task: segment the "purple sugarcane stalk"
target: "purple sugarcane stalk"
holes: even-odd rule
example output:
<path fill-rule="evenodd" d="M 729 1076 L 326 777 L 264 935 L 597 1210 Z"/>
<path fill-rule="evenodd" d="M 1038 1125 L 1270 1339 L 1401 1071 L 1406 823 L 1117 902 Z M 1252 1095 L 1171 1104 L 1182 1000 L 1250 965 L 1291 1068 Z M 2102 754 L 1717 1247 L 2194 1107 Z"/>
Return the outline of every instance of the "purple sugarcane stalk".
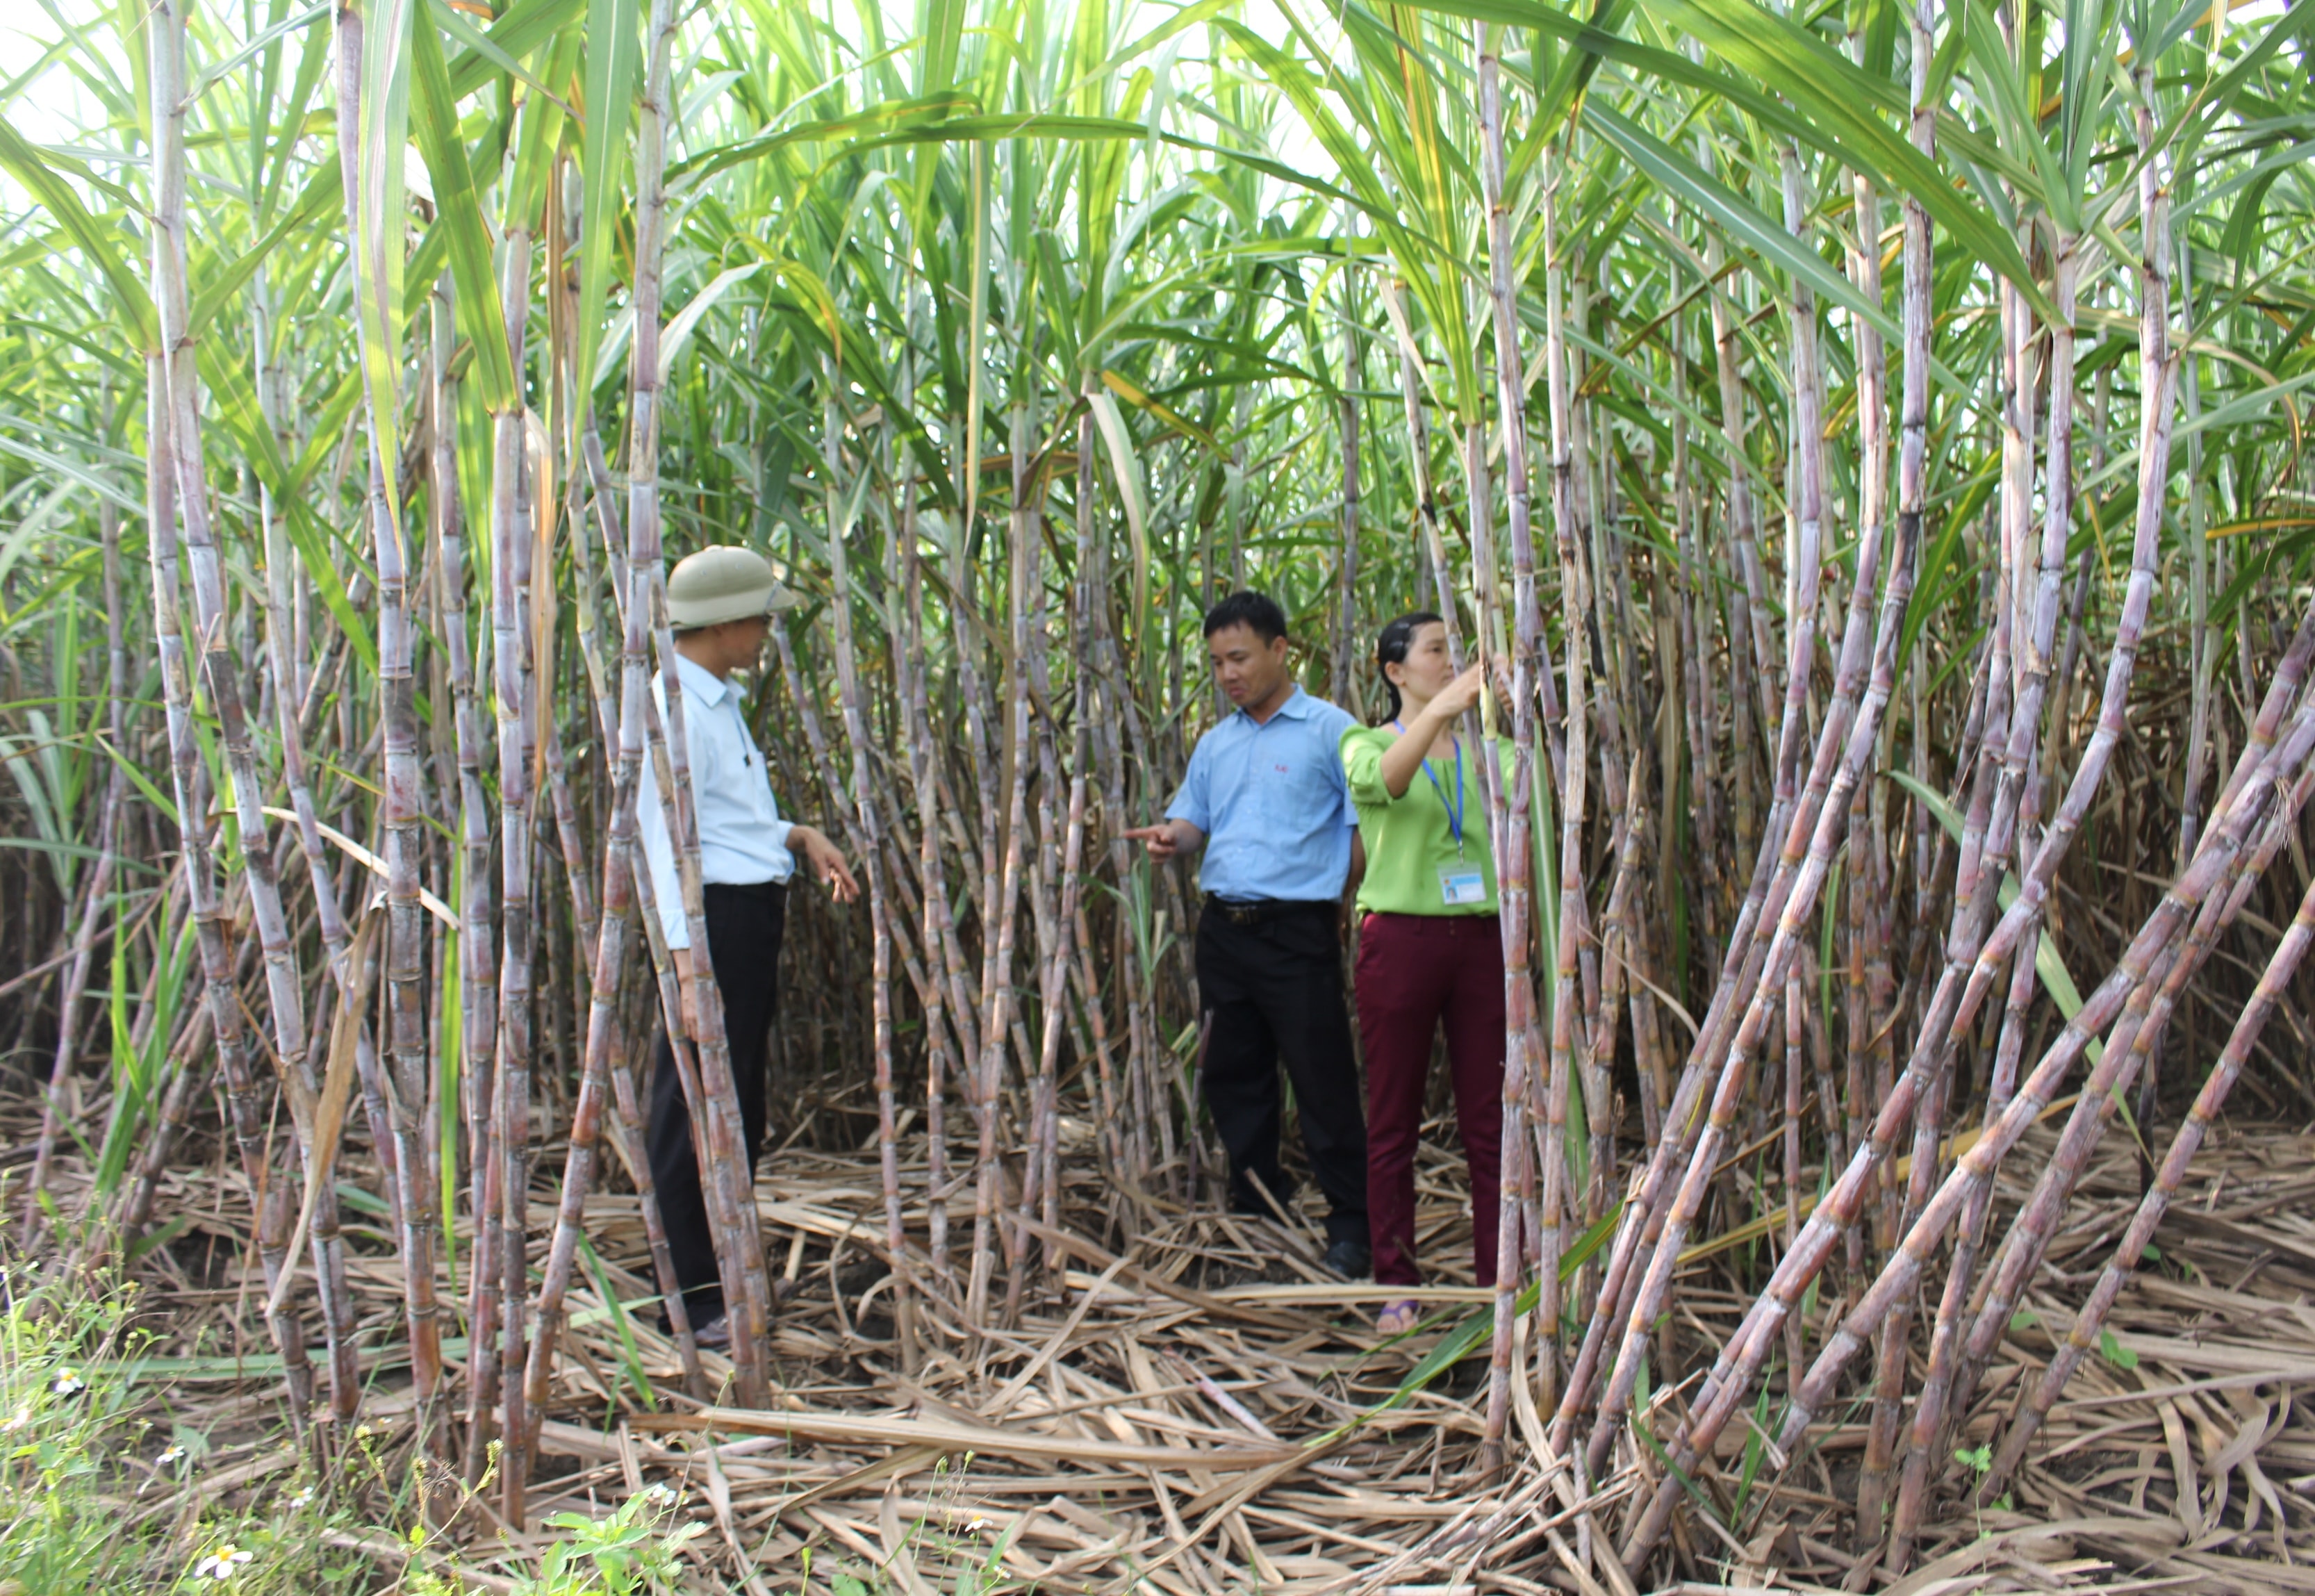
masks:
<path fill-rule="evenodd" d="M 858 847 L 867 878 L 872 940 L 873 1057 L 878 1110 L 877 1135 L 889 1264 L 893 1276 L 896 1328 L 904 1372 L 913 1375 L 918 1363 L 912 1272 L 907 1257 L 895 1129 L 891 985 L 894 933 L 892 909 L 887 900 L 883 820 L 871 786 L 869 736 L 856 660 L 849 562 L 846 546 L 852 528 L 838 524 L 842 443 L 837 408 L 832 402 L 824 410 L 823 457 L 827 466 L 828 539 L 834 603 L 834 640 L 841 710 L 852 758 L 852 794 L 857 819 Z M 803 685 L 791 666 L 789 678 L 801 697 Z M 788 647 L 783 632 L 783 663 L 787 664 Z"/>
<path fill-rule="evenodd" d="M 1529 967 L 1533 857 L 1528 829 L 1536 749 L 1536 662 L 1545 642 L 1536 591 L 1528 434 L 1518 330 L 1499 59 L 1493 24 L 1475 24 L 1483 192 L 1489 259 L 1488 284 L 1512 569 L 1511 689 L 1512 766 L 1503 781 L 1494 749 L 1483 739 L 1473 743 L 1495 833 L 1500 937 L 1504 966 L 1506 1060 L 1495 1305 L 1489 1395 L 1479 1468 L 1491 1478 L 1500 1468 L 1508 1415 L 1515 1299 L 1519 1279 L 1519 1189 L 1525 1167 L 1522 1113 L 1534 1060 L 1534 987 Z M 1567 719 L 1568 756 L 1562 780 L 1563 908 L 1542 1158 L 1536 1355 L 1545 1400 L 1553 1397 L 1558 1358 L 1558 1281 L 1564 1160 L 1560 1155 L 1572 1048 L 1574 917 L 1564 906 L 1582 891 L 1580 841 L 1584 775 L 1581 712 Z M 1548 313 L 1554 518 L 1562 556 L 1564 600 L 1572 606 L 1582 588 L 1568 554 L 1566 383 L 1558 272 L 1552 228 L 1556 173 L 1545 177 L 1546 256 L 1553 287 Z M 1582 626 L 1570 607 L 1568 705 L 1582 705 Z M 1495 590 L 1495 570 L 1474 516 L 1474 586 L 1484 602 Z"/>
<path fill-rule="evenodd" d="M 1982 1502 L 1998 1496 L 2088 1351 L 2098 1344 L 2107 1315 L 2153 1237 L 2188 1167 L 2234 1086 L 2275 1006 L 2284 996 L 2315 933 L 2315 881 L 2311 881 L 2295 917 L 2272 956 L 2222 1052 L 2166 1153 L 2154 1185 L 2142 1199 L 2113 1255 L 2029 1398 L 2006 1432 L 1978 1492 Z"/>
<path fill-rule="evenodd" d="M 2242 840 L 2272 794 L 2277 770 L 2295 770 L 2315 746 L 2315 708 L 2302 714 L 2211 832 L 2195 864 L 2166 895 L 2120 962 L 2053 1043 L 1994 1126 L 1963 1157 L 1903 1240 L 1898 1251 L 1827 1344 L 1798 1390 L 1779 1432 L 1778 1445 L 1790 1450 L 1834 1389 L 1842 1369 L 1875 1332 L 1894 1300 L 1912 1291 L 1946 1227 L 1960 1213 L 1974 1186 L 1989 1182 L 2000 1160 L 2047 1105 L 2091 1038 L 2123 1015 L 2135 1035 L 2137 1025 L 2125 1006 L 2144 1013 L 2142 988 L 2170 968 L 2168 955 L 2189 917 L 2229 873 Z M 1674 1468 L 1686 1469 L 1710 1447 L 1751 1387 L 1792 1303 L 1829 1255 L 1840 1227 L 1818 1221 L 1832 1209 L 1852 1216 L 1873 1165 L 1862 1151 L 1825 1199 L 1801 1239 L 1728 1343 L 1718 1365 L 1699 1390 L 1692 1421 L 1666 1450 Z M 1660 1490 L 1624 1547 L 1626 1561 L 1645 1555 L 1663 1531 L 1675 1500 Z M 1908 1105 L 1893 1098 L 1876 1130 L 1878 1143 Z M 2106 1054 L 2118 1070 L 2117 1049 L 2129 1046 L 2118 1030 Z M 2083 1088 L 2086 1104 L 2107 1084 L 2096 1076 Z"/>
<path fill-rule="evenodd" d="M 1890 1565 L 1903 1566 L 1925 1508 L 1933 1453 L 1945 1425 L 1957 1348 L 1958 1317 L 1965 1308 L 1975 1275 L 1976 1250 L 1991 1198 L 1991 1186 L 1974 1197 L 1961 1225 L 1932 1335 L 1930 1361 L 1913 1417 L 1904 1472 L 1891 1532 Z M 2046 444 L 2044 516 L 2039 569 L 2040 596 L 2054 624 L 2071 510 L 2075 360 L 2074 312 L 2080 261 L 2078 250 L 2071 241 L 2062 244 L 2054 269 L 2053 304 L 2059 315 L 2051 325 L 2050 407 Z M 2039 937 L 2038 921 L 2030 921 L 2015 952 L 2004 1020 L 1989 1087 L 1985 1122 L 1997 1118 L 2010 1095 L 2023 1043 L 2026 1012 L 2035 989 L 2034 958 Z M 2031 777 L 2041 730 L 2029 723 L 2010 740 L 2010 760 L 2021 764 L 2019 839 L 2029 841 L 2042 783 Z M 2030 697 L 2037 680 L 2044 692 L 2052 673 L 2052 635 L 2028 634 L 2023 669 Z M 2004 483 L 2005 514 L 2013 494 L 2020 502 L 2019 530 L 2030 502 L 2031 458 L 2028 448 Z M 2021 368 L 2026 359 L 2022 326 L 2010 351 Z M 1917 1143 L 1914 1183 L 1922 1183 L 1921 1152 Z M 2028 313 L 2017 302 L 2011 313 L 2021 324 Z M 2010 288 L 2005 304 L 2022 299 Z"/>
<path fill-rule="evenodd" d="M 1811 833 L 1823 831 L 1836 847 L 1847 817 L 1848 794 L 1870 751 L 1886 693 L 1866 697 L 1865 740 L 1842 755 L 1843 740 L 1867 678 L 1872 596 L 1882 548 L 1862 530 L 1832 703 L 1828 705 L 1805 791 L 1795 797 L 1815 646 L 1824 504 L 1816 309 L 1813 292 L 1797 284 L 1792 293 L 1794 438 L 1798 441 L 1797 536 L 1784 710 L 1775 763 L 1770 838 L 1784 838 L 1771 871 L 1769 847 L 1763 846 L 1753 873 L 1769 881 L 1743 962 L 1742 985 L 1730 988 L 1727 1006 L 1716 993 L 1715 1015 L 1683 1074 L 1670 1124 L 1686 1125 L 1701 1096 L 1707 1059 L 1720 1060 L 1712 1115 L 1699 1131 L 1679 1188 L 1668 1184 L 1673 1137 L 1661 1140 L 1643 1194 L 1654 1246 L 1634 1290 L 1623 1275 L 1617 1314 L 1617 1355 L 1587 1442 L 1586 1469 L 1597 1478 L 1636 1385 L 1652 1327 L 1663 1310 L 1681 1243 L 1700 1208 L 1742 1095 L 1751 1054 L 1762 1040 L 1783 985 L 1800 925 L 1811 913 L 1831 857 L 1815 858 Z M 1785 184 L 1787 228 L 1801 231 L 1805 217 L 1796 155 L 1787 155 Z M 1750 994 L 1737 1033 L 1723 1044 L 1736 991 Z M 1896 619 L 1884 615 L 1882 643 L 1894 652 Z M 1910 589 L 1911 573 L 1893 567 L 1891 586 Z M 1723 972 L 1740 954 L 1733 940 Z M 1671 1205 L 1659 1220 L 1654 1210 L 1669 1197 Z"/>
<path fill-rule="evenodd" d="M 1720 1388 L 1727 1383 L 1748 1388 L 1767 1352 L 1762 1323 L 1782 1321 L 1822 1267 L 1839 1235 L 1856 1221 L 1863 1197 L 1921 1092 L 1971 1017 L 1957 962 L 1950 961 L 1929 1004 L 1913 1057 L 1885 1098 L 1869 1140 L 1851 1151 L 1849 1163 L 1728 1343 L 1699 1396 L 1692 1428 L 1698 1448 L 1710 1445 L 1736 1403 Z M 2142 315 L 2142 368 L 2150 377 L 2142 426 L 2138 512 L 2132 568 L 2108 668 L 2098 724 L 2052 828 L 2036 854 L 2017 902 L 2023 905 L 2036 876 L 2045 884 L 2086 816 L 2122 730 L 2131 677 L 2151 595 L 2171 430 L 2170 403 L 2178 369 L 2167 344 L 2167 273 L 2149 264 Z M 2095 998 L 2067 1032 L 2083 1039 L 2108 1024 L 2144 968 L 2142 962 L 2116 972 L 2110 1005 L 2092 1017 Z M 1910 471 L 1914 305 L 1928 295 L 1928 283 L 1913 275 L 1913 251 L 1908 247 L 1908 385 L 1905 471 Z M 1632 1537 L 1631 1547 L 1648 1547 L 1662 1533 L 1672 1504 L 1660 1494 Z M 1921 111 L 1916 84 L 1917 137 Z M 1905 502 L 1901 481 L 1901 532 Z"/>
<path fill-rule="evenodd" d="M 211 514 L 200 421 L 199 384 L 190 314 L 185 208 L 186 13 L 182 0 L 154 5 L 146 18 L 152 159 L 151 275 L 160 346 L 147 364 L 156 457 L 152 468 L 169 471 L 194 604 L 195 645 L 230 779 L 244 889 L 262 960 L 277 1062 L 286 1088 L 302 1106 L 315 1097 L 300 972 L 281 900 L 226 614 L 226 578 Z M 224 1015 L 213 1015 L 253 1200 L 261 1187 L 268 1137 L 240 1121 L 255 1111 L 255 1086 L 240 1038 L 238 992 L 218 983 L 232 962 L 207 847 L 207 783 L 180 784 L 178 800 L 197 917 L 209 899 L 200 934 L 212 1007 L 228 999 L 235 1007 L 230 1057 Z M 359 1400 L 359 1370 L 334 1201 L 316 1204 L 311 1236 L 316 1282 L 330 1351 L 333 1412 L 350 1418 Z M 153 524 L 157 606 L 166 545 L 167 607 L 176 625 L 175 529 Z M 173 764 L 200 758 L 188 722 L 182 750 L 172 721 Z M 191 673 L 178 634 L 176 665 L 189 715 Z M 308 1113 L 297 1116 L 300 1165 L 311 1156 Z M 293 1259 L 268 1266 L 269 1290 Z"/>

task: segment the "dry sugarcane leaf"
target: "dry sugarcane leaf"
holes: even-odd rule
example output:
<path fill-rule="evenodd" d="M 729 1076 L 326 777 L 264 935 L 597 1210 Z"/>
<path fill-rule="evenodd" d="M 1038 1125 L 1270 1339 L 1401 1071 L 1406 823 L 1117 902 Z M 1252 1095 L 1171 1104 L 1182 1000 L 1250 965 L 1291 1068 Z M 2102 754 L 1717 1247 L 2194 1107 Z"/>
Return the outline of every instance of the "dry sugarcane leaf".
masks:
<path fill-rule="evenodd" d="M 1305 1327 L 1303 1322 L 1281 1315 L 1246 1308 L 1208 1294 L 1180 1286 L 1128 1264 L 1121 1272 L 1127 1279 L 1221 1319 L 1236 1319 L 1276 1329 L 1299 1330 Z M 1106 1250 L 1083 1237 L 1054 1230 L 1023 1215 L 1016 1220 L 1022 1227 L 1047 1242 L 1076 1253 L 1089 1262 L 1104 1267 L 1116 1260 Z"/>
<path fill-rule="evenodd" d="M 2200 1538 L 2207 1526 L 2201 1511 L 2196 1471 L 2184 1423 L 2175 1402 L 2167 1399 L 2159 1405 L 2172 1467 L 2176 1497 L 2174 1510 L 2190 1541 Z"/>
<path fill-rule="evenodd" d="M 885 1555 L 882 1565 L 887 1574 L 896 1577 L 907 1596 L 934 1596 L 916 1568 L 900 1519 L 896 1492 L 888 1486 L 880 1503 L 878 1527 Z"/>
<path fill-rule="evenodd" d="M 883 1480 L 895 1479 L 953 1454 L 949 1449 L 933 1446 L 917 1446 L 897 1451 L 884 1459 L 810 1488 L 791 1500 L 780 1502 L 776 1512 L 785 1513 L 862 1488 Z"/>
<path fill-rule="evenodd" d="M 733 1430 L 751 1433 L 791 1435 L 844 1442 L 940 1447 L 994 1457 L 1048 1457 L 1122 1463 L 1146 1467 L 1226 1469 L 1255 1467 L 1282 1460 L 1291 1449 L 1239 1445 L 1211 1450 L 1137 1446 L 1042 1435 L 991 1427 L 821 1414 L 787 1414 L 712 1407 L 695 1414 L 641 1414 L 629 1421 L 638 1429 L 667 1431 Z"/>
<path fill-rule="evenodd" d="M 353 1081 L 357 1045 L 369 988 L 370 948 L 382 917 L 375 905 L 363 919 L 348 957 L 351 978 L 335 1016 L 325 1077 L 319 1098 L 312 1103 L 306 1134 L 306 1181 L 297 1218 L 292 1228 L 283 1266 L 264 1309 L 267 1319 L 279 1315 L 297 1273 L 297 1259 L 301 1255 L 319 1195 L 333 1169 Z M 294 1085 L 290 1094 L 294 1113 L 301 1094 Z"/>
<path fill-rule="evenodd" d="M 983 1409 L 981 1416 L 989 1423 L 995 1423 L 1073 1335 L 1103 1291 L 1128 1264 L 1133 1247 L 1129 1246 L 1127 1252 L 1116 1258 L 1086 1292 L 1073 1313 L 1047 1340 L 1027 1366 Z"/>
<path fill-rule="evenodd" d="M 1546 1539 L 1552 1552 L 1585 1596 L 1610 1596 L 1610 1592 L 1591 1573 L 1557 1530 L 1546 1531 Z"/>

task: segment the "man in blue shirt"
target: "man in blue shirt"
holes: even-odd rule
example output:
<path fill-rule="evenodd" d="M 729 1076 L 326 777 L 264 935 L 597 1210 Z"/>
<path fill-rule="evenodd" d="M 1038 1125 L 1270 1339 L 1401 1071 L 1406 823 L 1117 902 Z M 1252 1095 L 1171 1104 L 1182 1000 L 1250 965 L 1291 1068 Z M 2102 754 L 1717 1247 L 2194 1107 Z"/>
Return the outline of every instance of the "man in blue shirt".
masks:
<path fill-rule="evenodd" d="M 1205 1096 L 1228 1157 L 1232 1208 L 1267 1215 L 1266 1193 L 1282 1202 L 1291 1193 L 1278 1162 L 1282 1110 L 1277 1066 L 1282 1060 L 1293 1084 L 1302 1136 L 1317 1182 L 1329 1201 L 1327 1267 L 1347 1279 L 1369 1272 L 1365 1126 L 1340 972 L 1340 914 L 1357 844 L 1356 816 L 1340 760 L 1340 737 L 1355 723 L 1343 709 L 1303 693 L 1288 672 L 1285 615 L 1270 598 L 1240 591 L 1217 603 L 1203 623 L 1215 681 L 1237 710 L 1201 737 L 1164 823 L 1125 831 L 1159 862 L 1204 846 L 1195 964 L 1208 1025 L 1202 1071 Z"/>

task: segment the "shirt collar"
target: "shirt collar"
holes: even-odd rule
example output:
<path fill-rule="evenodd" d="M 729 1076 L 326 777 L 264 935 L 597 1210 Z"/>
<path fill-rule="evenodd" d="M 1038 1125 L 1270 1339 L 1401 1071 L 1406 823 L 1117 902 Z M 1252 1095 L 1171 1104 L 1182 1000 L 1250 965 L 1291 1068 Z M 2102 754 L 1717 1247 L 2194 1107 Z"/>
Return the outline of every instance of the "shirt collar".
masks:
<path fill-rule="evenodd" d="M 719 704 L 731 690 L 730 683 L 679 652 L 677 656 L 678 674 L 683 693 L 711 707 Z"/>
<path fill-rule="evenodd" d="M 1312 713 L 1315 701 L 1298 684 L 1274 713 L 1272 719 L 1286 718 L 1299 721 L 1308 719 Z M 1256 723 L 1248 711 L 1241 707 L 1233 712 L 1257 731 L 1264 723 Z"/>

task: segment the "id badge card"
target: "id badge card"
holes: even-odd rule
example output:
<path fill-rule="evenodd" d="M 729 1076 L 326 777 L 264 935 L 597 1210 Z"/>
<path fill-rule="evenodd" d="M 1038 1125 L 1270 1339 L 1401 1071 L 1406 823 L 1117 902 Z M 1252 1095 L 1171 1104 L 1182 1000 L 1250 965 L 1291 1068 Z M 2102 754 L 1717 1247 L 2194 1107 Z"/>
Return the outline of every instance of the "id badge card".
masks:
<path fill-rule="evenodd" d="M 1477 866 L 1459 864 L 1440 867 L 1438 873 L 1442 905 L 1451 907 L 1483 904 L 1486 895 L 1483 872 Z"/>

